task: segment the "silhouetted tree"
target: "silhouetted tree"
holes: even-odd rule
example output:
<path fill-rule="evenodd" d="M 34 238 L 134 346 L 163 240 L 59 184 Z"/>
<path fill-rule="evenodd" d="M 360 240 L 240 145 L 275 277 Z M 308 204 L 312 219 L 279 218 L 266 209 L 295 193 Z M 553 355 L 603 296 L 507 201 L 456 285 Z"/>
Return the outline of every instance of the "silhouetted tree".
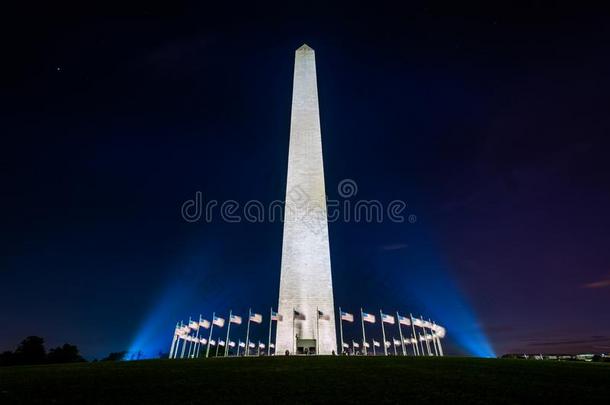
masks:
<path fill-rule="evenodd" d="M 10 351 L 7 351 L 0 353 L 0 366 L 10 366 L 16 364 L 16 361 L 14 353 Z"/>
<path fill-rule="evenodd" d="M 44 339 L 37 336 L 29 336 L 24 339 L 17 348 L 14 353 L 16 364 L 43 364 L 46 360 L 46 352 L 44 346 Z"/>
<path fill-rule="evenodd" d="M 14 352 L 6 351 L 0 354 L 0 366 L 21 365 L 29 365 L 49 363 L 59 363 L 82 362 L 86 361 L 80 354 L 77 346 L 66 343 L 62 346 L 50 350 L 47 355 L 44 345 L 44 339 L 37 336 L 29 336 L 22 341 Z"/>
<path fill-rule="evenodd" d="M 125 351 L 121 351 L 119 352 L 113 352 L 111 353 L 106 357 L 100 360 L 103 361 L 122 361 L 127 352 Z"/>
<path fill-rule="evenodd" d="M 82 362 L 86 361 L 80 355 L 77 346 L 68 344 L 67 343 L 62 346 L 50 350 L 47 356 L 48 363 L 63 363 Z"/>

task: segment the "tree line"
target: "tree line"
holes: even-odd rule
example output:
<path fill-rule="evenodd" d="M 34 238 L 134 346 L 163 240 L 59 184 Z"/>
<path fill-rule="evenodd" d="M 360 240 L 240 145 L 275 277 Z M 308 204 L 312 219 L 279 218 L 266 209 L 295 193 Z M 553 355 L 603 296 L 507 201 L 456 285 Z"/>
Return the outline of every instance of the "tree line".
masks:
<path fill-rule="evenodd" d="M 0 353 L 0 366 L 25 365 L 68 363 L 87 362 L 81 355 L 77 346 L 68 343 L 51 349 L 47 352 L 43 338 L 38 336 L 28 336 L 20 343 L 14 351 L 7 351 Z M 112 352 L 101 361 L 118 361 L 124 358 L 126 352 Z"/>

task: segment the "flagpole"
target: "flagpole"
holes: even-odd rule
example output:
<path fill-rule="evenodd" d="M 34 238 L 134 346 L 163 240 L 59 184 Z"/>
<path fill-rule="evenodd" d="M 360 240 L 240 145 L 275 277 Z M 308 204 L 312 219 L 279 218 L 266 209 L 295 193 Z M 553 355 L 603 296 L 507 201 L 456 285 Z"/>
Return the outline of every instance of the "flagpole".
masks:
<path fill-rule="evenodd" d="M 439 356 L 438 349 L 437 339 L 439 339 L 436 336 L 436 332 L 433 328 L 432 330 L 431 328 L 430 333 L 432 336 L 432 343 L 434 346 L 434 354 L 435 356 Z"/>
<path fill-rule="evenodd" d="M 434 351 L 434 355 L 437 356 L 438 356 L 438 352 L 436 344 L 436 340 L 434 335 L 434 331 L 431 327 L 430 329 L 430 332 L 432 340 L 432 344 Z M 430 318 L 429 319 L 429 324 L 432 325 L 432 322 Z"/>
<path fill-rule="evenodd" d="M 184 338 L 183 337 L 183 341 L 181 353 L 180 357 L 181 359 L 184 358 L 184 354 L 186 346 L 186 339 Z"/>
<path fill-rule="evenodd" d="M 319 353 L 319 343 L 318 345 L 319 339 L 319 318 L 320 316 L 319 307 L 316 307 L 316 355 L 320 354 Z"/>
<path fill-rule="evenodd" d="M 406 356 L 406 353 L 404 341 L 401 328 L 400 316 L 397 310 L 396 312 L 397 318 L 401 344 L 403 357 L 404 356 Z"/>
<path fill-rule="evenodd" d="M 395 343 L 395 339 L 396 338 L 392 337 L 392 344 L 394 352 L 394 355 L 397 356 L 397 352 Z"/>
<path fill-rule="evenodd" d="M 173 358 L 176 359 L 178 355 L 178 352 L 180 344 L 180 337 L 179 335 L 178 340 L 175 349 Z M 183 326 L 183 321 L 181 321 L 180 324 L 180 328 L 184 327 Z"/>
<path fill-rule="evenodd" d="M 225 348 L 224 357 L 228 357 L 229 346 L 228 344 L 230 336 L 230 334 L 229 336 L 231 324 L 232 314 L 232 310 L 230 310 L 228 321 L 227 331 L 227 335 L 225 343 Z"/>
<path fill-rule="evenodd" d="M 438 348 L 438 339 L 436 331 L 436 323 L 430 320 L 430 322 L 433 326 L 432 325 L 431 332 L 432 336 L 435 350 L 435 353 L 437 353 L 437 356 L 440 356 L 440 351 Z"/>
<path fill-rule="evenodd" d="M 245 356 L 248 356 L 249 354 L 249 336 L 250 322 L 251 312 L 251 308 L 249 308 L 248 313 L 247 335 L 246 338 Z"/>
<path fill-rule="evenodd" d="M 341 349 L 340 353 L 342 356 L 344 349 L 343 331 L 342 326 L 342 314 L 341 307 L 339 307 L 340 319 L 340 333 L 341 345 Z"/>
<path fill-rule="evenodd" d="M 183 335 L 182 344 L 182 350 L 180 356 L 180 358 L 182 358 L 184 357 L 183 352 L 185 348 L 186 344 L 186 337 L 187 336 Z M 178 347 L 176 350 L 176 356 L 178 356 Z"/>
<path fill-rule="evenodd" d="M 439 337 L 437 332 L 436 327 L 437 326 L 435 322 L 433 322 L 434 327 L 435 327 L 434 331 L 434 335 L 436 340 L 437 345 L 437 349 L 440 357 L 441 356 L 442 358 L 443 354 L 440 345 L 440 337 Z"/>
<path fill-rule="evenodd" d="M 192 343 L 189 339 L 189 342 L 187 352 L 187 358 L 190 357 L 190 353 L 192 345 Z M 189 320 L 188 324 L 189 328 L 189 338 L 190 336 L 190 324 L 192 320 L 190 316 L 189 315 Z"/>
<path fill-rule="evenodd" d="M 422 328 L 425 340 L 427 352 L 427 355 L 430 356 L 432 355 L 431 352 L 427 334 L 423 318 L 423 317 L 420 313 L 420 318 L 422 321 Z"/>
<path fill-rule="evenodd" d="M 172 356 L 174 349 L 177 338 L 178 335 L 175 332 L 172 341 L 172 342 L 169 353 L 169 359 L 171 359 L 174 357 Z"/>
<path fill-rule="evenodd" d="M 195 342 L 190 341 L 187 356 L 187 358 L 191 358 L 191 353 L 193 349 Z M 189 326 L 190 328 L 190 323 L 191 321 L 189 319 Z M 198 328 L 197 331 L 198 333 Z"/>
<path fill-rule="evenodd" d="M 197 324 L 197 328 L 196 339 L 197 339 L 194 343 L 192 347 L 192 350 L 189 350 L 189 358 L 194 358 L 197 343 L 199 340 L 199 333 L 200 327 L 199 322 L 201 319 L 201 314 L 200 314 L 198 323 Z"/>
<path fill-rule="evenodd" d="M 169 354 L 169 359 L 173 359 L 174 358 L 174 354 L 173 356 L 175 350 L 176 344 L 179 338 L 177 333 L 174 334 L 174 339 L 173 339 Z M 178 326 L 176 326 L 176 329 L 178 329 Z"/>
<path fill-rule="evenodd" d="M 178 355 L 178 353 L 180 342 L 180 336 L 178 336 L 178 338 L 176 346 L 174 350 L 173 357 L 171 358 L 176 359 Z"/>
<path fill-rule="evenodd" d="M 435 333 L 437 341 L 439 354 L 442 358 L 444 355 L 441 343 L 441 337 L 439 336 Z M 436 326 L 435 322 L 434 325 Z"/>
<path fill-rule="evenodd" d="M 443 357 L 444 355 L 441 343 L 441 339 L 439 336 L 438 341 L 440 356 Z"/>
<path fill-rule="evenodd" d="M 200 348 L 201 344 L 199 338 L 195 346 L 194 357 L 197 358 L 199 357 Z M 199 322 L 199 328 L 201 328 L 201 324 L 202 318 L 200 313 Z"/>
<path fill-rule="evenodd" d="M 179 346 L 180 337 L 178 334 L 176 344 L 173 348 L 172 352 L 170 354 L 171 358 L 174 359 L 176 358 L 177 350 L 178 344 Z"/>
<path fill-rule="evenodd" d="M 426 331 L 426 327 L 424 326 L 424 334 L 426 338 L 427 346 L 428 351 L 430 356 L 434 356 L 431 343 L 431 338 L 430 340 L 431 335 L 430 335 L 429 331 Z M 425 325 L 426 320 L 425 322 L 424 320 L 424 325 Z"/>
<path fill-rule="evenodd" d="M 269 329 L 268 342 L 267 351 L 267 355 L 270 356 L 270 344 L 272 329 L 272 307 L 270 308 L 269 325 Z"/>
<path fill-rule="evenodd" d="M 209 338 L 207 342 L 206 353 L 206 358 L 208 358 L 209 357 L 210 343 L 212 336 L 213 329 L 215 316 L 215 312 L 213 312 L 212 321 L 210 327 L 210 331 Z"/>
<path fill-rule="evenodd" d="M 241 341 L 242 340 L 238 339 L 237 348 L 237 352 L 236 356 L 239 357 L 239 353 Z"/>
<path fill-rule="evenodd" d="M 201 341 L 200 341 L 198 342 L 197 343 L 196 352 L 195 357 L 198 358 L 199 358 L 200 351 L 201 345 Z"/>
<path fill-rule="evenodd" d="M 424 340 L 421 333 L 418 332 L 419 344 L 420 345 L 419 348 L 422 356 L 426 356 L 426 353 Z"/>
<path fill-rule="evenodd" d="M 176 333 L 176 335 L 174 335 L 174 340 L 171 348 L 170 351 L 169 357 L 170 359 L 174 359 L 175 358 L 174 355 L 176 344 L 179 343 L 179 337 Z"/>
<path fill-rule="evenodd" d="M 201 327 L 200 322 L 201 324 L 201 314 L 200 314 L 198 322 L 197 336 L 197 339 L 194 346 L 192 356 L 193 358 L 197 357 L 198 350 L 199 346 L 199 335 Z"/>
<path fill-rule="evenodd" d="M 376 355 L 375 342 L 373 338 L 372 340 L 373 354 L 375 357 Z"/>
<path fill-rule="evenodd" d="M 384 324 L 383 319 L 383 313 L 381 309 L 380 312 L 380 318 L 382 327 L 383 345 L 384 351 L 384 355 L 387 356 L 387 351 L 386 340 Z"/>
<path fill-rule="evenodd" d="M 363 313 L 362 306 L 360 310 L 361 312 L 361 323 L 362 329 L 363 343 L 366 342 L 365 328 L 364 326 Z"/>
<path fill-rule="evenodd" d="M 172 359 L 172 356 L 177 338 L 178 334 L 177 333 L 178 328 L 178 324 L 177 322 L 175 329 L 173 337 L 172 342 L 169 353 L 169 359 Z"/>
<path fill-rule="evenodd" d="M 417 340 L 416 341 L 414 345 L 414 347 L 415 355 L 418 356 L 420 355 L 419 350 L 416 332 L 415 330 L 414 319 L 411 313 L 409 313 L 411 322 L 412 332 L 413 339 Z"/>
<path fill-rule="evenodd" d="M 296 345 L 295 326 L 295 313 L 296 311 L 294 307 L 293 308 L 293 317 L 292 328 L 293 346 L 293 354 L 296 355 Z"/>
<path fill-rule="evenodd" d="M 200 313 L 198 324 L 199 328 L 198 329 L 198 339 L 196 343 L 195 349 L 193 355 L 196 358 L 198 358 L 199 354 L 200 340 L 199 336 L 201 336 L 201 334 L 199 332 L 203 333 L 204 332 L 200 329 L 202 328 L 201 326 L 202 316 Z"/>
<path fill-rule="evenodd" d="M 184 358 L 185 350 L 186 350 L 187 342 L 186 338 L 182 340 L 184 340 L 182 349 L 181 354 L 181 359 Z M 190 336 L 190 328 L 189 331 L 187 334 L 187 336 Z M 189 325 L 190 323 L 191 318 L 189 316 Z"/>

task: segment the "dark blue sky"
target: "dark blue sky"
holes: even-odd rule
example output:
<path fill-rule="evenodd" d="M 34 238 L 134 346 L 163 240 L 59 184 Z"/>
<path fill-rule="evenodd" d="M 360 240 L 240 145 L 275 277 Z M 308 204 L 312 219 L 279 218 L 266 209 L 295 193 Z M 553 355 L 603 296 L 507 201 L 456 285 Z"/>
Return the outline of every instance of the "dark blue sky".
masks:
<path fill-rule="evenodd" d="M 606 11 L 540 5 L 524 8 L 436 8 L 415 4 L 404 10 L 243 10 L 234 13 L 188 6 L 167 9 L 149 4 L 141 10 L 100 10 L 48 9 L 20 15 L 2 29 L 3 54 L 0 107 L 1 149 L 0 318 L 0 349 L 12 349 L 24 336 L 43 335 L 49 344 L 76 343 L 89 358 L 124 349 L 167 350 L 175 321 L 232 309 L 244 316 L 249 306 L 264 314 L 277 305 L 282 231 L 281 223 L 187 223 L 180 218 L 180 205 L 200 190 L 206 199 L 267 202 L 284 199 L 294 50 L 305 42 L 316 50 L 327 194 L 338 199 L 337 184 L 347 178 L 357 181 L 359 199 L 407 200 L 407 214 L 416 214 L 416 223 L 333 223 L 329 227 L 336 305 L 351 311 L 399 310 L 429 316 L 448 327 L 447 347 L 451 353 L 608 351 L 610 347 L 610 217 L 609 104 L 610 38 Z M 359 338 L 358 327 L 345 332 Z M 266 324 L 257 333 L 266 338 Z"/>

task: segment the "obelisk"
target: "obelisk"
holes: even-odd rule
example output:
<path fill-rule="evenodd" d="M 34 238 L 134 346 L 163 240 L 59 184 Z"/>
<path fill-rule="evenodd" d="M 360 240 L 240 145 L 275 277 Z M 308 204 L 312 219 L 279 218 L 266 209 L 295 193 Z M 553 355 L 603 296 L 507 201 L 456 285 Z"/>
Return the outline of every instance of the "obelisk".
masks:
<path fill-rule="evenodd" d="M 337 351 L 333 295 L 322 149 L 314 49 L 304 45 L 296 50 L 295 57 L 287 182 L 278 313 L 283 316 L 283 320 L 277 323 L 276 354 L 310 352 L 314 350 L 318 354 L 330 354 Z"/>

